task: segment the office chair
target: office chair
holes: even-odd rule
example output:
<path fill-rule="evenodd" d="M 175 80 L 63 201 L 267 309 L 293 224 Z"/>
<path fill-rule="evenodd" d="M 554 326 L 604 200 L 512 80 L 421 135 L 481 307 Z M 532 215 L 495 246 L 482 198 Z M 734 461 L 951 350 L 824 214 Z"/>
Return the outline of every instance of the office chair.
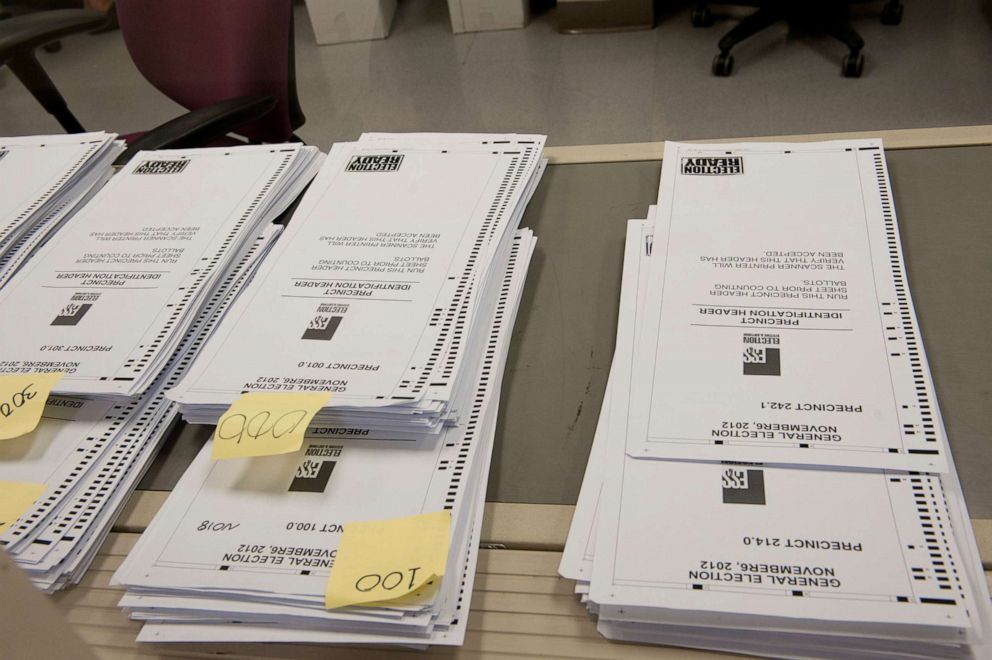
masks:
<path fill-rule="evenodd" d="M 842 74 L 846 77 L 861 77 L 864 65 L 864 56 L 861 52 L 864 42 L 860 35 L 851 27 L 846 17 L 847 6 L 853 3 L 836 0 L 771 0 L 763 2 L 729 2 L 725 4 L 744 4 L 758 7 L 757 11 L 743 19 L 717 43 L 720 51 L 713 60 L 712 71 L 715 76 L 728 76 L 733 72 L 734 59 L 730 51 L 735 45 L 781 20 L 785 20 L 813 31 L 821 31 L 845 43 L 850 51 L 842 60 Z M 888 25 L 900 24 L 903 14 L 903 5 L 901 0 L 886 0 L 881 16 L 881 23 Z M 708 27 L 714 23 L 714 17 L 708 6 L 709 2 L 701 1 L 696 3 L 691 15 L 691 22 L 696 27 Z"/>
<path fill-rule="evenodd" d="M 292 0 L 171 0 L 164 2 L 117 0 L 117 14 L 125 44 L 138 70 L 159 90 L 191 111 L 148 132 L 126 135 L 128 148 L 117 161 L 121 165 L 139 150 L 244 143 L 228 135 L 234 133 L 252 142 L 280 142 L 295 139 L 293 131 L 305 122 L 296 92 Z M 7 64 L 48 112 L 53 114 L 67 132 L 84 131 L 34 56 L 35 48 L 75 32 L 97 28 L 107 19 L 103 13 L 84 10 L 58 10 L 0 20 L 0 64 Z"/>
<path fill-rule="evenodd" d="M 78 8 L 81 0 L 13 0 L 0 0 L 0 21 L 19 15 L 41 11 L 60 9 Z M 45 44 L 41 47 L 45 52 L 52 53 L 61 51 L 61 42 L 57 40 Z M 98 26 L 96 30 L 106 29 L 106 20 L 104 25 Z"/>
<path fill-rule="evenodd" d="M 107 17 L 101 12 L 86 10 L 57 10 L 32 13 L 19 16 L 9 16 L 0 21 L 0 66 L 6 65 L 35 97 L 47 111 L 55 117 L 67 132 L 83 132 L 83 128 L 69 110 L 64 100 L 38 61 L 35 52 L 37 48 L 56 43 L 63 37 L 79 32 L 95 29 L 105 23 Z"/>

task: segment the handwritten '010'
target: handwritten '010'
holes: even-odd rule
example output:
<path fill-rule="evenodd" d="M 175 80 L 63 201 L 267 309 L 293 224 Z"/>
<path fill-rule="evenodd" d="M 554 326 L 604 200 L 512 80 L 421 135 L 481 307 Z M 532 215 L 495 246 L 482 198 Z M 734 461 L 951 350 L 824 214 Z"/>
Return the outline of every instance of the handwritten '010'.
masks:
<path fill-rule="evenodd" d="M 28 402 L 32 400 L 37 396 L 37 392 L 33 390 L 36 384 L 30 383 L 19 392 L 15 392 L 11 397 L 11 400 L 0 403 L 0 413 L 4 418 L 8 418 L 18 409 L 22 407 Z"/>
<path fill-rule="evenodd" d="M 273 416 L 270 411 L 260 411 L 249 418 L 245 414 L 237 413 L 226 416 L 219 422 L 216 432 L 218 440 L 233 440 L 239 445 L 244 438 L 256 440 L 268 435 L 276 439 L 293 432 L 309 415 L 306 410 L 294 410 L 282 414 L 269 423 Z"/>

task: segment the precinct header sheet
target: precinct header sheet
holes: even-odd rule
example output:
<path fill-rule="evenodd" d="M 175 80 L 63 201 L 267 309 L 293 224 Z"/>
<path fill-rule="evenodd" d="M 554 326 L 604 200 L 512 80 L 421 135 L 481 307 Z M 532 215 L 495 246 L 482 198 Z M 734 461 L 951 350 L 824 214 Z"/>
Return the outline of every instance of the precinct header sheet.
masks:
<path fill-rule="evenodd" d="M 880 140 L 863 140 L 805 144 L 666 144 L 658 214 L 666 220 L 667 234 L 657 237 L 666 257 L 651 264 L 644 335 L 637 349 L 633 415 L 636 419 L 628 448 L 632 456 L 706 460 L 745 460 L 784 463 L 946 471 L 945 439 L 935 420 L 935 396 L 906 279 L 894 209 Z"/>
<path fill-rule="evenodd" d="M 469 342 L 456 340 L 455 327 L 473 316 L 490 267 L 506 250 L 539 163 L 543 136 L 524 136 L 502 145 L 476 139 L 474 143 L 433 145 L 415 137 L 400 136 L 394 141 L 378 139 L 335 145 L 282 239 L 248 291 L 236 305 L 184 382 L 169 395 L 184 405 L 230 403 L 243 391 L 333 391 L 330 407 L 407 405 L 427 397 L 432 386 L 442 385 Z M 262 345 L 269 347 L 244 361 L 245 352 Z"/>

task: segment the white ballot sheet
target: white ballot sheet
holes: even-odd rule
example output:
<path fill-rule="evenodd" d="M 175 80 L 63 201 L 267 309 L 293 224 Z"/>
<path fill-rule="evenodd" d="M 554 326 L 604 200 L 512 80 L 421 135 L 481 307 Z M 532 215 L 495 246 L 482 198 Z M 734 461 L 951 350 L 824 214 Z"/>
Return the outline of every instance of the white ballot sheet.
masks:
<path fill-rule="evenodd" d="M 696 463 L 626 459 L 618 498 L 604 496 L 599 535 L 617 540 L 614 553 L 607 542 L 598 545 L 590 597 L 599 604 L 601 617 L 614 618 L 613 603 L 625 607 L 627 620 L 638 620 L 637 607 L 644 608 L 643 620 L 687 621 L 675 611 L 695 610 L 692 620 L 718 622 L 720 612 L 747 613 L 754 617 L 826 619 L 838 632 L 870 623 L 916 626 L 921 630 L 947 626 L 946 639 L 955 639 L 969 626 L 971 591 L 956 567 L 960 553 L 954 538 L 943 530 L 949 518 L 938 476 Z M 664 510 L 624 504 L 647 497 L 672 504 Z M 618 523 L 607 520 L 619 500 Z M 649 607 L 668 611 L 656 614 L 647 612 Z"/>
<path fill-rule="evenodd" d="M 184 405 L 225 407 L 243 391 L 332 391 L 329 408 L 401 406 L 419 402 L 431 388 L 449 385 L 468 343 L 468 331 L 493 265 L 503 259 L 541 156 L 542 137 L 523 144 L 491 145 L 477 138 L 469 145 L 427 143 L 398 135 L 394 141 L 337 144 L 302 202 L 286 234 L 253 285 L 222 326 L 189 377 L 169 395 Z M 246 349 L 280 338 L 270 349 L 243 360 Z M 443 411 L 443 400 L 432 410 Z"/>
<path fill-rule="evenodd" d="M 123 149 L 123 142 L 115 140 L 117 135 L 99 132 L 68 135 L 44 135 L 9 138 L 0 137 L 0 289 L 4 286 L 14 274 L 53 233 L 105 183 L 112 173 L 112 162 Z"/>
<path fill-rule="evenodd" d="M 100 159 L 102 153 L 112 153 L 111 144 L 116 135 L 99 132 L 79 134 L 14 137 L 0 137 L 0 211 L 0 253 L 27 228 L 34 217 L 47 215 L 52 205 L 57 204 L 75 178 Z M 109 167 L 109 163 L 102 163 L 102 167 Z"/>
<path fill-rule="evenodd" d="M 301 174 L 315 150 L 295 145 L 139 153 L 0 291 L 0 308 L 19 319 L 0 349 L 0 372 L 63 371 L 67 374 L 55 388 L 59 393 L 132 395 L 142 392 L 174 348 L 202 302 L 266 217 L 270 219 L 293 198 L 287 194 L 306 183 L 308 175 Z"/>
<path fill-rule="evenodd" d="M 629 450 L 633 456 L 685 459 L 736 460 L 936 471 L 946 471 L 945 439 L 935 420 L 936 400 L 903 265 L 899 235 L 880 140 L 800 144 L 666 144 L 658 213 L 668 224 L 664 259 L 652 262 L 642 342 L 638 343 Z"/>

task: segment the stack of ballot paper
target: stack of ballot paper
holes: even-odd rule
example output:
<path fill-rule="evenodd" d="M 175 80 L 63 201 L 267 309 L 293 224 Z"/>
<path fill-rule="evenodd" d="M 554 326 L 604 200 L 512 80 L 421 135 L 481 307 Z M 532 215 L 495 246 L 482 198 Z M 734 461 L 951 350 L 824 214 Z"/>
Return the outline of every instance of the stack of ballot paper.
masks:
<path fill-rule="evenodd" d="M 358 142 L 335 145 L 295 214 L 287 232 L 248 289 L 204 349 L 204 355 L 169 396 L 180 404 L 184 418 L 191 423 L 215 423 L 242 392 L 327 392 L 333 395 L 313 420 L 312 437 L 359 437 L 391 440 L 437 438 L 447 425 L 457 423 L 470 405 L 475 368 L 481 360 L 517 225 L 542 173 L 543 136 L 522 135 L 366 134 Z"/>
<path fill-rule="evenodd" d="M 124 147 L 115 134 L 96 132 L 79 134 L 0 138 L 0 287 L 2 287 L 44 241 L 109 178 L 112 171 L 111 164 Z"/>
<path fill-rule="evenodd" d="M 599 632 L 612 639 L 786 657 L 987 657 L 992 654 L 990 600 L 979 554 L 946 439 L 906 277 L 883 149 L 879 140 L 803 144 L 666 144 L 658 203 L 647 220 L 628 223 L 616 348 L 607 392 L 560 569 L 599 620 Z"/>
<path fill-rule="evenodd" d="M 366 135 L 359 143 L 336 145 L 280 241 L 178 388 L 168 393 L 183 403 L 184 414 L 205 420 L 244 390 L 282 393 L 286 399 L 327 387 L 333 394 L 297 451 L 269 456 L 214 459 L 221 433 L 205 446 L 113 578 L 128 591 L 120 605 L 145 623 L 139 641 L 231 641 L 459 645 L 466 631 L 504 363 L 535 239 L 531 232 L 516 225 L 540 174 L 542 136 Z M 349 426 L 320 427 L 340 420 Z"/>
<path fill-rule="evenodd" d="M 320 157 L 316 148 L 294 145 L 140 152 L 24 266 L 0 293 L 0 308 L 6 317 L 17 319 L 0 348 L 2 372 L 60 371 L 66 374 L 55 388 L 56 393 L 105 397 L 130 397 L 144 393 L 172 354 L 201 307 L 265 226 L 282 213 L 309 181 Z"/>
<path fill-rule="evenodd" d="M 483 359 L 470 379 L 471 396 L 460 424 L 446 427 L 438 437 L 403 443 L 350 437 L 306 440 L 300 451 L 275 456 L 214 461 L 209 442 L 187 471 L 113 579 L 128 589 L 121 603 L 134 619 L 146 621 L 138 641 L 225 641 L 430 644 L 458 645 L 464 637 L 474 575 L 503 365 L 534 239 L 527 229 L 515 234 L 508 268 L 500 284 L 497 306 L 490 318 Z M 360 521 L 388 519 L 450 511 L 450 528 L 442 554 L 439 584 L 406 600 L 381 602 L 374 607 L 360 602 L 327 610 L 326 592 L 344 534 Z M 405 536 L 393 537 L 388 545 L 403 552 L 415 545 L 422 533 L 416 527 Z"/>
<path fill-rule="evenodd" d="M 0 442 L 0 490 L 5 495 L 23 492 L 35 493 L 18 520 L 0 537 L 0 541 L 39 587 L 50 592 L 78 582 L 166 434 L 179 416 L 175 404 L 166 399 L 163 391 L 183 375 L 206 337 L 281 231 L 281 226 L 269 224 L 204 307 L 164 369 L 146 393 L 123 405 L 109 399 L 56 395 L 49 398 L 37 428 L 29 434 Z"/>
<path fill-rule="evenodd" d="M 0 499 L 24 501 L 20 510 L 0 510 L 0 541 L 38 586 L 51 592 L 78 581 L 171 426 L 178 420 L 177 406 L 163 395 L 187 372 L 196 355 L 283 229 L 271 222 L 314 175 L 321 159 L 316 149 L 291 145 L 271 147 L 141 153 L 126 167 L 33 258 L 0 295 L 0 311 L 19 320 L 2 347 L 0 387 L 11 381 L 32 385 L 54 372 L 52 392 L 34 429 L 0 442 Z M 140 386 L 108 376 L 124 369 L 141 375 Z M 16 414 L 0 422 L 0 436 L 11 423 Z M 147 364 L 133 358 L 138 351 L 145 351 Z M 17 406 L 17 390 L 9 402 Z"/>

